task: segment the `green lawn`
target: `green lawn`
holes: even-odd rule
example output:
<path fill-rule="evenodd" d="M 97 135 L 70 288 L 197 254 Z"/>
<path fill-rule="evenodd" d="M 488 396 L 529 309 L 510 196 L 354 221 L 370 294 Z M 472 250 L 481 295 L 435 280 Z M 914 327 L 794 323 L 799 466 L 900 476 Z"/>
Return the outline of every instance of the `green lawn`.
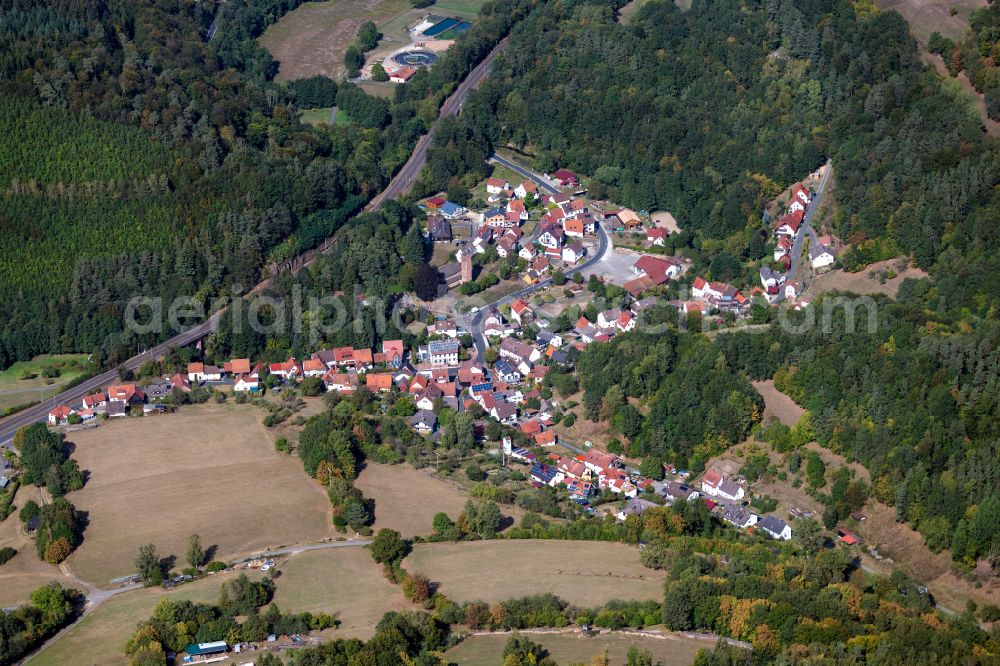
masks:
<path fill-rule="evenodd" d="M 329 122 L 331 107 L 320 108 L 306 109 L 302 110 L 301 121 L 306 124 L 317 125 L 327 123 Z"/>
<path fill-rule="evenodd" d="M 87 354 L 63 354 L 61 355 L 41 355 L 29 361 L 17 362 L 0 372 L 0 411 L 18 405 L 47 398 L 59 392 L 65 385 L 85 372 L 87 361 Z M 59 376 L 45 377 L 45 370 L 56 370 Z"/>
<path fill-rule="evenodd" d="M 473 17 L 477 15 L 485 0 L 440 0 L 427 10 L 436 15 L 445 15 L 456 14 L 455 18 L 464 18 Z"/>

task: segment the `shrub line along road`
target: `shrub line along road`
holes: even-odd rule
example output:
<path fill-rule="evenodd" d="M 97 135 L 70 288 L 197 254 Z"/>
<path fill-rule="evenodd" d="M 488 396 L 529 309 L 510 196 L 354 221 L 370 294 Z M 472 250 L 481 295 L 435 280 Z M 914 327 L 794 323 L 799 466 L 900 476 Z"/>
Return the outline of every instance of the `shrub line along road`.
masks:
<path fill-rule="evenodd" d="M 508 39 L 504 38 L 494 48 L 468 75 L 442 105 L 438 118 L 427 133 L 419 139 L 411 156 L 385 189 L 368 204 L 365 210 L 375 210 L 387 200 L 409 191 L 426 160 L 426 153 L 441 118 L 458 114 L 468 95 L 486 77 L 495 58 L 507 48 Z M 0 447 L 9 444 L 18 429 L 33 423 L 46 421 L 49 410 L 58 404 L 73 404 L 100 388 L 118 380 L 118 371 L 114 369 L 102 373 L 33 406 L 0 420 Z M 163 356 L 169 348 L 186 346 L 204 337 L 214 330 L 224 311 L 224 307 L 215 313 L 206 321 L 122 363 L 121 367 L 134 371 L 145 362 Z M 317 255 L 314 249 L 300 256 L 300 260 L 290 262 L 292 267 L 307 265 Z M 269 280 L 265 279 L 252 290 L 258 291 L 267 284 Z M 330 248 L 329 239 L 320 248 L 324 250 Z"/>

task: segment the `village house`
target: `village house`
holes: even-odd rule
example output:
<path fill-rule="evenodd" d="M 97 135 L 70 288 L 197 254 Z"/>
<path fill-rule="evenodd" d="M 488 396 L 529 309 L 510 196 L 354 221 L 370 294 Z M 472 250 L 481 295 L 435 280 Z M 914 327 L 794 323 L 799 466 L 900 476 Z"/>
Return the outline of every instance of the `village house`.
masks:
<path fill-rule="evenodd" d="M 692 296 L 697 299 L 723 312 L 737 312 L 747 306 L 749 302 L 736 288 L 726 283 L 718 282 L 708 282 L 699 276 L 692 284 Z"/>
<path fill-rule="evenodd" d="M 745 489 L 740 485 L 727 479 L 721 474 L 714 470 L 709 470 L 704 475 L 701 482 L 701 488 L 703 493 L 708 496 L 715 497 L 719 497 L 731 501 L 737 501 L 741 499 L 745 496 Z"/>
<path fill-rule="evenodd" d="M 483 215 L 483 224 L 489 227 L 496 228 L 506 228 L 509 226 L 507 220 L 507 211 L 503 208 L 497 206 L 486 211 Z"/>
<path fill-rule="evenodd" d="M 554 446 L 558 441 L 557 434 L 553 431 L 543 431 L 545 432 L 536 433 L 533 437 L 535 445 L 538 446 L 545 447 Z"/>
<path fill-rule="evenodd" d="M 542 226 L 538 237 L 538 242 L 546 248 L 556 250 L 561 246 L 564 234 L 563 228 L 555 224 L 549 223 Z"/>
<path fill-rule="evenodd" d="M 494 371 L 495 377 L 498 381 L 515 384 L 520 382 L 522 378 L 521 373 L 510 365 L 506 359 L 498 359 L 494 365 Z"/>
<path fill-rule="evenodd" d="M 524 300 L 517 298 L 511 304 L 510 312 L 512 318 L 516 320 L 522 327 L 529 320 L 532 314 L 532 311 L 530 307 Z"/>
<path fill-rule="evenodd" d="M 778 219 L 774 224 L 774 234 L 779 237 L 783 236 L 793 240 L 796 236 L 804 216 L 803 210 L 800 209 L 792 211 Z"/>
<path fill-rule="evenodd" d="M 508 402 L 496 402 L 489 412 L 492 417 L 501 423 L 511 425 L 515 425 L 517 421 L 517 410 L 516 405 Z"/>
<path fill-rule="evenodd" d="M 427 345 L 420 348 L 420 358 L 430 363 L 434 366 L 453 366 L 458 364 L 459 358 L 460 343 L 454 339 L 430 341 Z"/>
<path fill-rule="evenodd" d="M 780 261 L 781 259 L 789 254 L 792 248 L 792 241 L 786 236 L 780 236 L 777 242 L 773 254 L 774 262 Z"/>
<path fill-rule="evenodd" d="M 187 376 L 190 382 L 216 381 L 221 380 L 223 370 L 215 366 L 202 363 L 189 363 L 187 367 Z"/>
<path fill-rule="evenodd" d="M 607 469 L 613 469 L 620 466 L 620 461 L 616 456 L 592 448 L 578 458 L 589 469 L 596 474 L 600 475 Z"/>
<path fill-rule="evenodd" d="M 573 217 L 571 218 L 565 218 L 563 221 L 563 231 L 567 237 L 578 238 L 583 238 L 585 234 L 585 228 L 583 218 Z"/>
<path fill-rule="evenodd" d="M 785 284 L 786 275 L 781 273 L 777 273 L 767 266 L 763 266 L 759 268 L 759 273 L 762 286 L 766 293 L 769 301 L 776 297 L 780 292 L 781 285 Z"/>
<path fill-rule="evenodd" d="M 617 514 L 616 518 L 620 521 L 624 522 L 628 516 L 633 515 L 641 516 L 647 509 L 659 507 L 655 502 L 639 498 L 631 498 Z"/>
<path fill-rule="evenodd" d="M 597 319 L 597 326 L 601 329 L 605 329 L 616 328 L 617 322 L 623 310 L 617 308 L 599 312 Z"/>
<path fill-rule="evenodd" d="M 679 483 L 675 481 L 670 481 L 664 485 L 661 493 L 667 501 L 672 503 L 680 500 L 687 501 L 692 501 L 700 497 L 700 493 L 696 490 L 685 484 Z"/>
<path fill-rule="evenodd" d="M 234 359 L 224 362 L 223 367 L 223 373 L 235 376 L 243 374 L 249 374 L 251 371 L 251 364 L 249 358 L 242 358 L 240 359 Z"/>
<path fill-rule="evenodd" d="M 254 393 L 259 390 L 259 380 L 256 376 L 252 376 L 248 374 L 241 374 L 236 377 L 233 384 L 233 391 L 238 392 L 247 392 Z"/>
<path fill-rule="evenodd" d="M 558 486 L 565 478 L 563 474 L 553 467 L 542 463 L 536 463 L 530 470 L 529 475 L 532 480 L 539 484 L 554 487 Z"/>
<path fill-rule="evenodd" d="M 456 322 L 451 319 L 438 319 L 428 327 L 427 332 L 429 336 L 445 336 L 451 338 L 456 338 L 458 335 L 458 330 Z"/>
<path fill-rule="evenodd" d="M 328 371 L 326 366 L 320 359 L 312 358 L 311 359 L 307 359 L 302 362 L 302 369 L 304 377 L 321 377 Z"/>
<path fill-rule="evenodd" d="M 126 406 L 142 404 L 145 400 L 145 394 L 134 384 L 124 384 L 122 385 L 113 385 L 108 387 L 109 415 L 111 404 L 116 403 Z"/>
<path fill-rule="evenodd" d="M 574 264 L 583 258 L 586 252 L 583 243 L 578 239 L 575 240 L 564 246 L 561 251 L 561 259 L 568 264 Z"/>
<path fill-rule="evenodd" d="M 646 230 L 646 242 L 653 246 L 664 246 L 665 244 L 668 233 L 665 228 L 657 227 L 653 227 Z"/>
<path fill-rule="evenodd" d="M 545 329 L 540 329 L 537 334 L 536 339 L 536 344 L 541 347 L 553 347 L 558 348 L 562 346 L 564 342 L 562 336 L 557 333 L 554 333 Z"/>
<path fill-rule="evenodd" d="M 785 283 L 784 288 L 784 295 L 786 299 L 793 300 L 801 293 L 801 285 L 798 280 L 794 280 Z"/>
<path fill-rule="evenodd" d="M 553 178 L 558 181 L 561 186 L 566 187 L 576 187 L 580 185 L 579 177 L 572 171 L 565 169 L 560 169 L 555 171 L 552 175 Z"/>
<path fill-rule="evenodd" d="M 287 361 L 282 363 L 273 363 L 269 365 L 269 373 L 285 380 L 289 380 L 296 379 L 301 376 L 301 368 L 296 359 L 293 357 Z"/>
<path fill-rule="evenodd" d="M 452 230 L 450 222 L 440 215 L 432 215 L 427 217 L 428 232 L 430 239 L 435 243 L 444 243 L 451 242 L 452 238 Z"/>
<path fill-rule="evenodd" d="M 722 517 L 727 522 L 740 529 L 745 529 L 754 525 L 758 522 L 759 516 L 741 506 L 733 505 L 728 507 Z"/>
<path fill-rule="evenodd" d="M 466 208 L 449 201 L 445 201 L 438 209 L 439 213 L 448 220 L 456 219 L 465 215 L 468 211 Z"/>
<path fill-rule="evenodd" d="M 105 393 L 96 393 L 83 397 L 82 404 L 85 409 L 98 409 L 107 405 L 107 397 Z"/>
<path fill-rule="evenodd" d="M 512 360 L 517 364 L 526 363 L 530 365 L 537 361 L 541 356 L 541 352 L 536 348 L 528 344 L 513 338 L 505 338 L 501 343 L 498 351 L 500 356 Z"/>
<path fill-rule="evenodd" d="M 393 83 L 404 83 L 410 79 L 417 71 L 414 67 L 405 66 L 397 69 L 389 75 L 389 81 Z"/>
<path fill-rule="evenodd" d="M 653 280 L 655 284 L 661 284 L 672 278 L 676 277 L 680 273 L 681 265 L 672 259 L 647 255 L 642 255 L 632 266 L 632 270 L 636 275 L 648 277 Z"/>
<path fill-rule="evenodd" d="M 500 194 L 509 188 L 508 182 L 501 178 L 489 177 L 486 182 L 486 192 L 489 194 Z"/>
<path fill-rule="evenodd" d="M 818 244 L 811 244 L 809 248 L 809 254 L 811 266 L 815 270 L 823 270 L 827 269 L 835 263 L 836 258 L 830 249 Z"/>
<path fill-rule="evenodd" d="M 792 536 L 792 530 L 790 526 L 782 520 L 773 516 L 765 516 L 756 523 L 756 527 L 758 528 L 771 538 L 778 540 L 789 540 Z"/>
<path fill-rule="evenodd" d="M 178 390 L 189 394 L 192 390 L 191 383 L 187 376 L 181 373 L 176 373 L 167 379 L 171 391 Z"/>
<path fill-rule="evenodd" d="M 398 369 L 403 365 L 405 351 L 403 341 L 401 340 L 387 340 L 382 342 L 382 350 L 386 364 Z"/>
<path fill-rule="evenodd" d="M 788 209 L 789 212 L 800 211 L 805 211 L 811 200 L 810 192 L 800 182 L 795 184 L 792 188 Z"/>
<path fill-rule="evenodd" d="M 533 196 L 537 196 L 538 191 L 538 187 L 536 183 L 530 180 L 525 180 L 514 189 L 514 195 L 520 199 L 524 199 L 530 192 Z"/>
<path fill-rule="evenodd" d="M 71 415 L 76 413 L 75 411 L 64 405 L 59 405 L 48 412 L 48 423 L 51 425 L 65 425 Z"/>
<path fill-rule="evenodd" d="M 420 410 L 411 417 L 410 424 L 413 429 L 419 433 L 424 434 L 430 434 L 436 429 L 437 423 L 437 417 L 432 411 L 426 410 Z"/>
<path fill-rule="evenodd" d="M 381 392 L 387 392 L 391 390 L 394 383 L 394 377 L 392 373 L 367 373 L 365 376 L 365 385 L 368 390 L 374 393 Z"/>
<path fill-rule="evenodd" d="M 516 215 L 518 220 L 524 221 L 529 219 L 529 215 L 523 200 L 517 199 L 511 199 L 507 205 L 507 212 Z"/>
<path fill-rule="evenodd" d="M 530 262 L 536 258 L 538 254 L 537 249 L 531 244 L 524 246 L 518 251 L 518 256 Z"/>

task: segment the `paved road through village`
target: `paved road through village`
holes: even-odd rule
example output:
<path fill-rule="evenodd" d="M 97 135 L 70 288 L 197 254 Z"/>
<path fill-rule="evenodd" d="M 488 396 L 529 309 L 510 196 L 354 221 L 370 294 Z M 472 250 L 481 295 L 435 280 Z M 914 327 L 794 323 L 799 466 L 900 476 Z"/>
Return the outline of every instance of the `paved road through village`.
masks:
<path fill-rule="evenodd" d="M 488 346 L 484 331 L 484 323 L 485 316 L 491 308 L 497 308 L 518 298 L 524 298 L 539 290 L 552 285 L 552 279 L 547 279 L 531 285 L 484 305 L 472 316 L 470 324 L 470 331 L 473 336 L 478 358 L 483 359 Z M 580 264 L 565 272 L 567 277 L 590 268 L 595 265 L 603 259 L 610 246 L 610 241 L 604 229 L 598 223 L 597 227 L 598 243 L 597 251 Z M 490 157 L 490 162 L 495 162 L 533 181 L 546 191 L 552 194 L 559 193 L 557 189 L 541 176 L 528 169 L 495 154 Z"/>

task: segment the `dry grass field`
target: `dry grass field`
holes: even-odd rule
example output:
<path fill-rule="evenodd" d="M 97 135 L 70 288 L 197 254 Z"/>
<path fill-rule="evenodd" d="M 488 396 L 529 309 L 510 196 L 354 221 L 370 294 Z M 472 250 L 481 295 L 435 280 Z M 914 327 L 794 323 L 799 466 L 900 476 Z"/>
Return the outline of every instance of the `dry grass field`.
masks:
<path fill-rule="evenodd" d="M 336 637 L 356 637 L 366 640 L 373 635 L 375 627 L 386 612 L 417 609 L 403 597 L 400 587 L 391 584 L 385 577 L 380 566 L 374 562 L 368 550 L 360 547 L 349 547 L 310 551 L 296 554 L 280 563 L 281 576 L 277 579 L 275 601 L 281 608 L 296 612 L 323 612 L 332 614 L 342 623 L 335 633 Z"/>
<path fill-rule="evenodd" d="M 305 3 L 268 28 L 259 40 L 280 64 L 277 79 L 292 80 L 318 75 L 338 78 L 343 72 L 343 56 L 348 46 L 354 41 L 360 25 L 368 19 L 379 25 L 410 8 L 408 0 L 332 0 L 327 2 L 313 2 Z"/>
<path fill-rule="evenodd" d="M 844 291 L 862 295 L 884 294 L 894 298 L 903 280 L 908 278 L 921 279 L 929 276 L 925 271 L 909 264 L 907 260 L 898 258 L 872 264 L 863 270 L 856 273 L 850 273 L 838 269 L 817 277 L 809 289 L 808 294 L 811 298 L 830 291 Z M 888 270 L 895 272 L 895 277 L 881 281 L 878 276 Z M 864 315 L 863 309 L 858 309 L 859 317 Z"/>
<path fill-rule="evenodd" d="M 405 536 L 425 535 L 432 533 L 433 516 L 438 512 L 445 512 L 454 520 L 462 510 L 469 497 L 456 486 L 444 480 L 434 477 L 429 470 L 417 470 L 408 465 L 384 465 L 370 462 L 361 473 L 355 484 L 365 495 L 375 500 L 375 520 L 374 529 L 388 528 L 396 530 Z M 509 515 L 508 507 L 501 507 L 502 511 Z"/>
<path fill-rule="evenodd" d="M 699 649 L 710 649 L 715 645 L 713 640 L 691 638 L 671 633 L 656 637 L 614 633 L 588 637 L 575 633 L 551 634 L 521 633 L 530 639 L 542 645 L 557 664 L 583 663 L 589 664 L 593 656 L 606 654 L 610 664 L 614 666 L 623 666 L 626 662 L 628 649 L 633 646 L 650 651 L 655 663 L 661 663 L 665 666 L 687 666 L 692 664 Z M 461 666 L 499 666 L 503 663 L 502 654 L 504 646 L 509 638 L 509 634 L 471 636 L 447 652 L 448 660 Z"/>
<path fill-rule="evenodd" d="M 57 581 L 67 587 L 79 587 L 60 573 L 58 568 L 44 562 L 37 557 L 33 538 L 22 531 L 22 525 L 15 512 L 0 524 L 0 548 L 12 547 L 19 551 L 15 557 L 0 567 L 0 608 L 15 606 L 27 602 L 32 591 L 52 581 Z M 15 507 L 22 507 L 29 500 L 40 502 L 40 492 L 35 486 L 21 486 L 15 500 Z"/>
<path fill-rule="evenodd" d="M 499 540 L 461 543 L 418 544 L 402 565 L 409 571 L 422 574 L 440 585 L 442 592 L 458 602 L 480 600 L 490 603 L 550 591 L 573 605 L 598 606 L 612 599 L 641 600 L 661 598 L 664 573 L 641 566 L 638 548 L 615 543 L 535 540 Z"/>
<path fill-rule="evenodd" d="M 133 560 L 140 544 L 155 543 L 161 556 L 176 555 L 182 567 L 188 535 L 198 531 L 205 546 L 217 546 L 215 559 L 225 559 L 257 550 L 320 540 L 333 534 L 329 503 L 322 490 L 304 474 L 299 459 L 275 452 L 272 438 L 261 423 L 261 411 L 249 406 L 213 405 L 188 406 L 171 415 L 124 420 L 72 435 L 77 461 L 91 474 L 86 487 L 67 496 L 79 509 L 88 513 L 88 523 L 81 546 L 67 561 L 75 574 L 98 585 L 134 571 Z"/>
<path fill-rule="evenodd" d="M 773 380 L 751 382 L 763 398 L 765 405 L 765 418 L 769 415 L 776 419 L 783 424 L 793 428 L 805 410 L 799 406 L 788 396 L 777 390 Z"/>
<path fill-rule="evenodd" d="M 986 0 L 876 0 L 876 4 L 880 10 L 896 10 L 906 19 L 913 34 L 922 45 L 926 45 L 931 33 L 936 31 L 953 40 L 962 38 L 969 27 L 968 16 L 976 9 L 987 6 Z"/>
<path fill-rule="evenodd" d="M 28 661 L 32 666 L 63 666 L 67 664 L 87 665 L 96 664 L 125 664 L 124 646 L 139 621 L 149 618 L 155 606 L 164 598 L 179 600 L 184 599 L 202 603 L 213 603 L 217 601 L 221 584 L 229 577 L 236 575 L 231 573 L 210 576 L 171 591 L 154 588 L 125 593 L 109 600 L 81 620 L 68 632 L 48 648 Z"/>

